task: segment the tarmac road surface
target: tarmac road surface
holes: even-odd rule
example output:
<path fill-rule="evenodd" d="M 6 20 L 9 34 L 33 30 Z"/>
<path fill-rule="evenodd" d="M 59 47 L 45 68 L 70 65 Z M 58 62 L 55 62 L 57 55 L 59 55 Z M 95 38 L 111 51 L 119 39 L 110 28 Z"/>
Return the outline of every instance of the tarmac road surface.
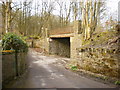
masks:
<path fill-rule="evenodd" d="M 86 78 L 75 73 L 64 68 L 64 66 L 59 62 L 66 60 L 64 59 L 69 60 L 69 58 L 56 57 L 52 56 L 48 56 L 42 55 L 43 54 L 37 52 L 30 48 L 28 58 L 29 65 L 27 74 L 22 78 L 13 83 L 8 85 L 7 88 L 111 88 L 113 87 L 106 84 Z"/>

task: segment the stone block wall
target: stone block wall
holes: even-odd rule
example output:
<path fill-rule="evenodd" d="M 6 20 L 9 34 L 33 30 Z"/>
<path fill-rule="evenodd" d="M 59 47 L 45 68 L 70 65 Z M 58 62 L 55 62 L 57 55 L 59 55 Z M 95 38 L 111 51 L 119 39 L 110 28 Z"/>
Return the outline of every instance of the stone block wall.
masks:
<path fill-rule="evenodd" d="M 2 79 L 3 85 L 6 83 L 10 82 L 12 80 L 16 77 L 17 77 L 16 74 L 16 63 L 15 52 L 11 53 L 6 53 L 2 54 Z M 17 53 L 17 58 L 18 64 L 17 69 L 18 67 L 18 75 L 22 75 L 25 71 L 27 67 L 26 56 L 27 56 L 26 53 Z"/>
<path fill-rule="evenodd" d="M 99 48 L 95 47 L 80 47 L 82 48 L 77 48 L 77 55 L 76 59 L 78 60 L 79 66 L 82 70 L 83 69 L 87 71 L 90 71 L 94 73 L 105 75 L 105 76 L 119 78 L 120 80 L 120 73 L 119 75 L 120 69 L 120 49 L 116 48 L 111 48 L 97 47 Z"/>
<path fill-rule="evenodd" d="M 4 82 L 12 79 L 16 76 L 15 63 L 15 54 L 14 53 L 10 54 L 2 55 L 2 81 Z"/>
<path fill-rule="evenodd" d="M 20 75 L 24 73 L 27 68 L 27 59 L 26 61 L 27 57 L 26 54 L 28 53 L 18 53 L 17 56 L 18 61 L 17 59 L 18 63 L 18 74 Z"/>
<path fill-rule="evenodd" d="M 80 34 L 75 34 L 74 37 L 70 37 L 70 58 L 76 58 L 77 57 L 77 53 L 76 48 L 80 48 L 82 44 L 82 40 L 81 42 L 82 38 L 82 35 Z"/>
<path fill-rule="evenodd" d="M 49 38 L 46 38 L 42 39 L 34 39 L 32 43 L 32 40 L 28 40 L 27 43 L 29 47 L 38 48 L 40 48 L 48 53 L 49 51 Z M 33 45 L 32 46 L 32 44 L 33 44 Z"/>

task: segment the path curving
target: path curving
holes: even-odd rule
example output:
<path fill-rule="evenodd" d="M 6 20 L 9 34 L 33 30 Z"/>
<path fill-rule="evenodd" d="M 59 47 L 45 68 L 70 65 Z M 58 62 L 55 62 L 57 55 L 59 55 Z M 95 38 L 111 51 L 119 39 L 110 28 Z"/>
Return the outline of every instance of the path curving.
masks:
<path fill-rule="evenodd" d="M 112 87 L 106 84 L 103 84 L 103 83 L 92 80 L 79 75 L 75 73 L 65 69 L 61 63 L 60 64 L 61 59 L 62 61 L 66 60 L 64 59 L 69 60 L 68 58 L 63 58 L 59 57 L 49 56 L 42 55 L 42 54 L 37 52 L 32 49 L 30 49 L 29 52 L 28 63 L 29 61 L 28 73 L 21 79 L 16 82 L 14 82 L 14 83 L 7 86 L 9 88 L 108 88 Z"/>

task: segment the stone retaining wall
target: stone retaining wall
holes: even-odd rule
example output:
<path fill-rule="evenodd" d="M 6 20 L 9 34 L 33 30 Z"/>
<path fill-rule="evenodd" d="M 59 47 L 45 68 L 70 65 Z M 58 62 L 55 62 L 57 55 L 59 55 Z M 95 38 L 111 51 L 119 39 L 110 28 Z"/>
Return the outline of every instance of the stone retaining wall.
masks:
<path fill-rule="evenodd" d="M 7 83 L 14 79 L 16 76 L 17 78 L 16 73 L 17 73 L 16 70 L 18 67 L 18 75 L 20 75 L 24 73 L 27 67 L 26 64 L 27 66 L 26 57 L 26 53 L 17 53 L 17 57 L 18 65 L 16 69 L 16 63 L 15 52 L 11 53 L 8 53 L 10 54 L 6 53 L 2 54 L 2 81 L 4 86 L 4 83 Z"/>
<path fill-rule="evenodd" d="M 10 54 L 2 55 L 2 82 L 7 82 L 7 81 L 12 79 L 16 76 L 15 63 L 15 54 L 13 53 Z"/>
<path fill-rule="evenodd" d="M 90 71 L 94 73 L 105 75 L 105 76 L 119 78 L 120 80 L 120 73 L 119 75 L 120 69 L 120 49 L 116 48 L 105 48 L 101 47 L 97 48 L 93 47 L 87 47 L 85 48 L 81 47 L 83 48 L 79 48 L 75 51 L 77 51 L 77 55 L 76 59 L 78 60 L 79 66 L 82 70 L 83 69 L 87 71 Z"/>
<path fill-rule="evenodd" d="M 34 39 L 33 41 L 31 40 L 27 41 L 28 46 L 34 48 L 40 48 L 44 51 L 48 53 L 49 51 L 49 41 L 48 40 L 50 39 L 46 38 L 44 39 Z M 32 46 L 32 44 L 33 44 L 33 45 Z"/>

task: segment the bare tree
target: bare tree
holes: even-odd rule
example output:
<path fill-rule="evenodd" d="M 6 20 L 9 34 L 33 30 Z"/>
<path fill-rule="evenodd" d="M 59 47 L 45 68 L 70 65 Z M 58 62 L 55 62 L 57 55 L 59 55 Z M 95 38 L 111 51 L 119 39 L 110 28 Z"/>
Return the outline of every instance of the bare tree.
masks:
<path fill-rule="evenodd" d="M 5 33 L 12 32 L 13 30 L 13 25 L 12 24 L 15 17 L 20 8 L 15 8 L 19 5 L 13 3 L 12 0 L 5 0 L 7 1 L 2 1 L 2 12 L 1 10 L 2 14 L 2 21 L 3 29 L 2 27 L 3 33 Z M 15 5 L 13 6 L 13 8 L 11 4 Z"/>
<path fill-rule="evenodd" d="M 59 17 L 60 20 L 59 21 L 62 28 L 63 24 L 63 12 L 64 6 L 63 8 L 64 3 L 62 1 L 58 1 L 56 0 L 56 1 L 59 6 L 60 11 L 59 9 L 60 16 L 59 14 L 60 19 Z"/>
<path fill-rule="evenodd" d="M 65 21 L 65 26 L 67 26 L 68 22 L 70 22 L 69 18 L 70 19 L 71 12 L 72 10 L 72 6 L 73 2 L 70 2 L 68 9 L 67 7 L 67 3 L 65 3 L 65 10 L 64 8 L 65 12 L 65 16 L 66 14 Z"/>
<path fill-rule="evenodd" d="M 82 12 L 82 30 L 84 31 L 85 39 L 86 41 L 86 39 L 90 39 L 92 34 L 95 30 L 98 22 L 98 20 L 100 17 L 100 13 L 101 13 L 105 10 L 103 8 L 104 2 L 100 2 L 100 0 L 96 1 L 96 0 L 95 1 L 89 0 L 85 1 L 80 3 L 80 4 Z"/>
<path fill-rule="evenodd" d="M 6 33 L 11 30 L 11 14 L 12 10 L 11 6 L 12 0 L 7 1 L 9 0 L 5 1 L 7 2 L 3 1 L 2 4 L 2 14 L 3 20 L 2 21 L 4 22 L 2 22 L 4 26 L 3 29 L 4 31 L 5 29 L 5 33 Z"/>
<path fill-rule="evenodd" d="M 74 22 L 76 19 L 77 21 L 78 13 L 78 8 L 79 10 L 78 6 L 78 2 L 76 1 L 75 0 L 72 4 L 73 17 Z"/>

